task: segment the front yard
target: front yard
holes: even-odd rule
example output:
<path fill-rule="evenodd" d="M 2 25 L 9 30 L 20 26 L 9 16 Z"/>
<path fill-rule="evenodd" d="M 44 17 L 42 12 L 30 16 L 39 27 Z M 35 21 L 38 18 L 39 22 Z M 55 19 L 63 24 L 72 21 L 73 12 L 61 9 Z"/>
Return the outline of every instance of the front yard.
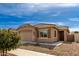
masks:
<path fill-rule="evenodd" d="M 60 56 L 79 56 L 79 43 L 72 42 L 74 43 L 64 43 L 59 46 L 48 48 L 50 47 L 44 46 L 37 46 L 28 44 L 27 46 L 27 44 L 20 47 L 22 49 L 24 49 L 34 51 L 48 54 Z"/>

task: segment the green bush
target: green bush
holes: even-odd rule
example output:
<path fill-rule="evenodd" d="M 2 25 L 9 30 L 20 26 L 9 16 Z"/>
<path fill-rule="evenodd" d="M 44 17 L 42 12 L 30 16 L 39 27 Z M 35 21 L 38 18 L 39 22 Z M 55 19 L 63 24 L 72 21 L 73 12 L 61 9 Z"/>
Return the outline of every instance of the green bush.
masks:
<path fill-rule="evenodd" d="M 7 51 L 9 51 L 13 49 L 16 49 L 19 45 L 20 37 L 17 32 L 11 31 L 13 30 L 7 30 L 4 29 L 0 30 L 0 47 L 1 55 L 3 56 L 7 55 Z"/>

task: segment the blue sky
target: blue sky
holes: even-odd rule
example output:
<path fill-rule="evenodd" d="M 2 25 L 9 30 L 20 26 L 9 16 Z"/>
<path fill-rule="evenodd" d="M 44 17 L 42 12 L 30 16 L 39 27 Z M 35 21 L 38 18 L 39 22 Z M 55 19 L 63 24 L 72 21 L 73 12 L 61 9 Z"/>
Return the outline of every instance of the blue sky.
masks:
<path fill-rule="evenodd" d="M 67 4 L 62 3 L 64 4 L 56 3 L 58 4 L 54 3 L 0 3 L 0 28 L 16 28 L 21 25 L 27 23 L 33 24 L 44 23 L 58 24 L 59 25 L 69 26 L 70 30 L 73 31 L 79 30 L 79 4 L 75 3 L 77 4 L 74 3 L 73 5 L 72 3 L 70 4 L 65 3 Z"/>

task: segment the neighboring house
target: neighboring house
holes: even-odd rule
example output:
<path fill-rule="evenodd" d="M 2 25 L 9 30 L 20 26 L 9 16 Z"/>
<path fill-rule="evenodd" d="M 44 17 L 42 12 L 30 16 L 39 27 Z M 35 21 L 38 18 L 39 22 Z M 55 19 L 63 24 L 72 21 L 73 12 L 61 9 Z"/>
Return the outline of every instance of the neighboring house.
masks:
<path fill-rule="evenodd" d="M 42 23 L 38 24 L 34 25 L 34 26 L 29 24 L 25 24 L 21 26 L 17 29 L 20 34 L 22 42 L 30 41 L 33 42 L 34 41 L 35 42 L 39 41 L 37 42 L 49 42 L 62 41 L 67 41 L 67 35 L 69 34 L 69 30 L 67 26 L 58 26 L 54 24 L 47 24 Z"/>

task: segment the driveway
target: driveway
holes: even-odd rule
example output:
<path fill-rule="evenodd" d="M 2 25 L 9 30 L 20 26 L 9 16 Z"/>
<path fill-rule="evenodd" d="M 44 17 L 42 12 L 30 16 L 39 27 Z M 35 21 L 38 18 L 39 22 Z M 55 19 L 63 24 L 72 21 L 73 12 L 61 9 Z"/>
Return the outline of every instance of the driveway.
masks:
<path fill-rule="evenodd" d="M 13 50 L 9 51 L 9 53 L 14 54 L 18 56 L 53 56 L 55 55 L 51 55 L 43 53 L 33 51 L 22 49 L 15 49 L 17 50 Z"/>

